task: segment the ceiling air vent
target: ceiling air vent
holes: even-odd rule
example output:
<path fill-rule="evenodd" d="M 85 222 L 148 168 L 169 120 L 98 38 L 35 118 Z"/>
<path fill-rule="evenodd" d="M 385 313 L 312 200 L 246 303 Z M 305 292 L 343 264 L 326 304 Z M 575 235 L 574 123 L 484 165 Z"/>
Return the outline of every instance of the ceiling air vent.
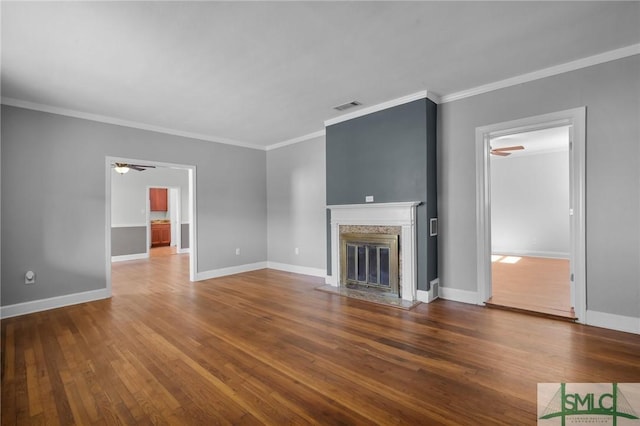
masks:
<path fill-rule="evenodd" d="M 347 103 L 333 107 L 333 109 L 340 111 L 343 111 L 357 106 L 362 105 L 360 102 L 356 101 L 352 101 L 352 102 Z"/>

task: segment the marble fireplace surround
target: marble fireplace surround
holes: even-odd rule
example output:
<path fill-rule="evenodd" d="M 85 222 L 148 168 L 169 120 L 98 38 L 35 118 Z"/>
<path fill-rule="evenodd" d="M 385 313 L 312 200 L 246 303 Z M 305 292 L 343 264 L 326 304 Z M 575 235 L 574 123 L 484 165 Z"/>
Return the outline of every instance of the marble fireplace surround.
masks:
<path fill-rule="evenodd" d="M 332 275 L 327 277 L 327 284 L 336 287 L 340 287 L 340 226 L 397 226 L 401 227 L 400 238 L 400 277 L 400 295 L 403 300 L 412 301 L 417 300 L 416 229 L 416 207 L 422 202 L 416 201 L 411 202 L 381 203 L 342 205 L 331 205 L 326 207 L 331 210 L 331 231 L 330 236 Z"/>

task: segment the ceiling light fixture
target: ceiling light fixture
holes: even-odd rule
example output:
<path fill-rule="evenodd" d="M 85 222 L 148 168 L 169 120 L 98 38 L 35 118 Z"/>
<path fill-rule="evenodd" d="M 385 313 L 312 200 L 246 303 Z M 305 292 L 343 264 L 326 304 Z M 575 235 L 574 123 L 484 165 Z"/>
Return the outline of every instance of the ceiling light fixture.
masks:
<path fill-rule="evenodd" d="M 120 163 L 116 163 L 114 169 L 117 173 L 122 174 L 120 175 L 125 174 L 130 170 L 128 166 L 125 164 Z"/>

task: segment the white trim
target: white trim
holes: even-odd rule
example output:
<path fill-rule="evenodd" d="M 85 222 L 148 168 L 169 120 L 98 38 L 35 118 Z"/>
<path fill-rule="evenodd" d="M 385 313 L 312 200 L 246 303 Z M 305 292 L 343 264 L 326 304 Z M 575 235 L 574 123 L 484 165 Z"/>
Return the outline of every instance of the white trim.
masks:
<path fill-rule="evenodd" d="M 251 264 L 247 264 L 229 267 L 206 271 L 196 273 L 196 277 L 195 281 L 200 281 L 231 275 L 267 268 L 267 261 L 263 262 L 259 262 Z"/>
<path fill-rule="evenodd" d="M 190 248 L 183 248 L 179 247 L 178 249 L 177 247 L 177 253 L 180 254 L 185 254 L 190 253 Z"/>
<path fill-rule="evenodd" d="M 400 295 L 403 300 L 413 301 L 417 300 L 417 243 L 416 220 L 416 208 L 421 202 L 416 200 L 411 202 L 379 203 L 344 205 L 331 205 L 326 208 L 331 210 L 331 229 L 330 236 L 332 275 L 329 284 L 338 288 L 341 274 L 340 267 L 340 225 L 349 225 L 392 226 L 401 226 L 400 240 L 402 245 L 400 253 L 402 269 L 401 273 L 402 279 L 400 285 Z"/>
<path fill-rule="evenodd" d="M 301 136 L 270 145 L 265 148 L 266 151 L 270 151 L 276 149 L 286 146 L 299 143 L 308 140 L 309 140 L 327 135 L 325 129 L 323 129 L 318 131 Z"/>
<path fill-rule="evenodd" d="M 640 334 L 640 318 L 624 316 L 590 310 L 586 310 L 586 319 L 585 323 L 588 325 L 621 331 L 631 333 Z"/>
<path fill-rule="evenodd" d="M 146 253 L 138 253 L 136 254 L 122 255 L 112 256 L 111 258 L 111 262 L 117 262 L 135 260 L 148 259 L 150 254 Z"/>
<path fill-rule="evenodd" d="M 571 219 L 570 263 L 574 279 L 571 289 L 571 300 L 579 322 L 584 322 L 586 307 L 586 260 L 585 221 L 585 181 L 586 107 L 582 107 L 536 116 L 476 128 L 475 142 L 476 146 L 476 233 L 477 247 L 478 304 L 482 304 L 492 296 L 491 274 L 491 224 L 490 201 L 490 138 L 500 135 L 517 133 L 537 129 L 549 128 L 564 125 L 570 126 L 570 137 L 572 148 L 570 152 L 570 201 L 573 212 Z"/>
<path fill-rule="evenodd" d="M 96 290 L 77 293 L 32 301 L 14 304 L 0 307 L 0 318 L 4 319 L 17 316 L 59 308 L 72 305 L 106 299 L 111 297 L 110 291 L 105 288 Z"/>
<path fill-rule="evenodd" d="M 376 112 L 411 102 L 416 100 L 423 99 L 428 97 L 428 92 L 424 90 L 409 95 L 394 99 L 378 104 L 359 109 L 355 111 L 329 119 L 324 121 L 325 127 L 349 120 Z"/>
<path fill-rule="evenodd" d="M 442 103 L 451 102 L 485 93 L 553 76 L 603 63 L 620 59 L 638 54 L 640 54 L 640 44 L 632 45 L 599 54 L 558 65 L 513 77 L 473 88 L 441 96 L 440 101 Z"/>
<path fill-rule="evenodd" d="M 127 228 L 142 227 L 146 228 L 148 224 L 144 223 L 139 223 L 141 224 L 113 224 L 112 223 L 111 228 Z"/>
<path fill-rule="evenodd" d="M 430 282 L 430 290 L 426 291 L 417 289 L 417 300 L 426 303 L 430 303 L 439 298 L 439 277 Z"/>
<path fill-rule="evenodd" d="M 447 300 L 470 304 L 478 304 L 478 292 L 471 291 L 452 288 L 446 287 L 439 287 L 439 298 Z"/>
<path fill-rule="evenodd" d="M 326 269 L 317 268 L 301 266 L 268 261 L 267 264 L 267 268 L 272 269 L 289 272 L 305 275 L 308 275 L 318 277 L 326 277 Z"/>
<path fill-rule="evenodd" d="M 259 150 L 264 151 L 266 147 L 226 138 L 179 130 L 138 122 L 97 114 L 90 113 L 32 102 L 6 97 L 1 97 L 1 104 L 22 108 L 61 115 L 109 124 L 167 134 L 206 141 Z"/>

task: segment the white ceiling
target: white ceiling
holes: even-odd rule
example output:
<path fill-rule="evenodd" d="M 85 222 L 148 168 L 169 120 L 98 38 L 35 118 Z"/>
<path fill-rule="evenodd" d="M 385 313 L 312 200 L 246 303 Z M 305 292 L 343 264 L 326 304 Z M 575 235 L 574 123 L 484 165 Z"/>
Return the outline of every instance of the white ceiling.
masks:
<path fill-rule="evenodd" d="M 191 134 L 199 134 L 215 140 L 265 147 L 322 130 L 324 121 L 342 114 L 331 107 L 357 99 L 366 107 L 425 90 L 443 96 L 635 44 L 640 43 L 640 2 L 162 2 L 2 2 L 2 97 L 6 103 L 21 101 L 114 118 Z"/>
<path fill-rule="evenodd" d="M 529 155 L 568 151 L 569 149 L 569 126 L 562 126 L 519 133 L 502 136 L 491 139 L 490 144 L 492 149 L 496 149 L 514 146 L 521 146 L 525 149 L 510 151 L 510 156 L 491 156 L 491 160 L 497 160 L 510 159 Z"/>

